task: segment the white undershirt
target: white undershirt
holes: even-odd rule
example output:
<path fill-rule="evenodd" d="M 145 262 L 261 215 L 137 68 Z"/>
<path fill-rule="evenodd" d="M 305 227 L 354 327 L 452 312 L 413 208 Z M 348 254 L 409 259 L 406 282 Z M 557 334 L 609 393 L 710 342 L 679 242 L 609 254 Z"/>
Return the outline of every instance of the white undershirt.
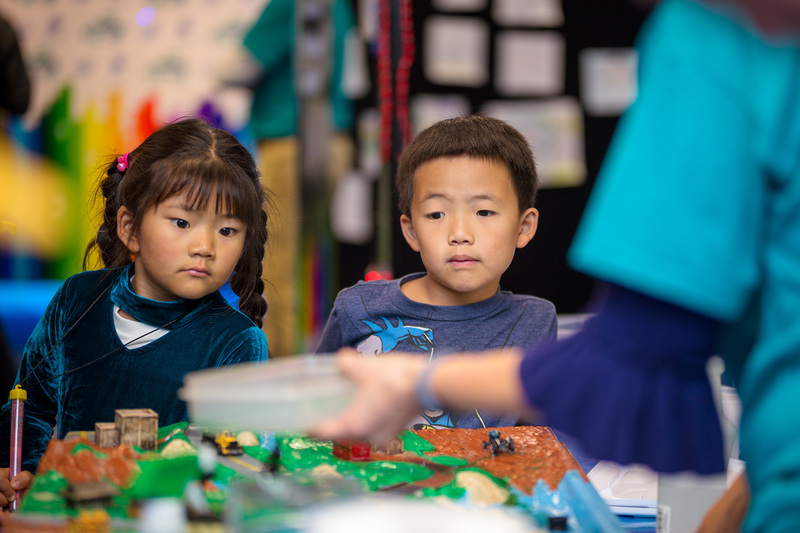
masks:
<path fill-rule="evenodd" d="M 120 313 L 120 308 L 114 304 L 113 310 L 114 322 L 116 331 L 121 341 L 129 349 L 134 349 L 142 347 L 159 338 L 167 334 L 170 330 L 155 327 L 155 326 L 124 317 Z M 132 341 L 146 334 L 147 335 L 133 342 Z"/>

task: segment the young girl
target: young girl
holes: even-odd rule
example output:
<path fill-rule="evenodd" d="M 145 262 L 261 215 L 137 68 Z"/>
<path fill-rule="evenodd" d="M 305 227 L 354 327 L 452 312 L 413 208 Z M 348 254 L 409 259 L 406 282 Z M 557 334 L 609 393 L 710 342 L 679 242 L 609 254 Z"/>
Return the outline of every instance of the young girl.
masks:
<path fill-rule="evenodd" d="M 248 151 L 230 134 L 193 118 L 170 124 L 153 133 L 137 149 L 114 160 L 98 188 L 104 199 L 103 223 L 85 252 L 84 267 L 96 246 L 106 269 L 80 273 L 67 279 L 53 298 L 26 345 L 16 381 L 27 391 L 24 416 L 23 469 L 33 473 L 56 427 L 60 439 L 73 430 L 93 430 L 95 422 L 113 422 L 115 408 L 154 408 L 162 426 L 187 419 L 187 407 L 175 395 L 187 371 L 267 359 L 267 340 L 260 328 L 267 306 L 263 298 L 262 263 L 267 237 L 267 196 L 260 183 L 257 167 Z M 33 476 L 24 471 L 9 484 L 8 469 L 0 469 L 0 507 L 6 506 L 16 490 L 28 488 Z M 8 466 L 10 434 L 10 401 L 0 411 L 0 465 Z M 217 291 L 229 280 L 239 299 L 239 313 Z"/>

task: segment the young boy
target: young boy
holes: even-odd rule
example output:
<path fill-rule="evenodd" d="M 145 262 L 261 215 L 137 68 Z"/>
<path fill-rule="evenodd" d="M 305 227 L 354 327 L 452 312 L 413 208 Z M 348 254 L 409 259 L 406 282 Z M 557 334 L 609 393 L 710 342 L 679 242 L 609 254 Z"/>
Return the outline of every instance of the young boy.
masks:
<path fill-rule="evenodd" d="M 402 233 L 413 250 L 420 253 L 426 272 L 407 275 L 397 280 L 362 282 L 339 292 L 316 352 L 333 352 L 342 347 L 353 347 L 365 357 L 394 352 L 425 352 L 431 361 L 441 355 L 472 351 L 531 346 L 556 339 L 557 324 L 554 304 L 538 298 L 499 291 L 499 280 L 512 261 L 516 249 L 526 246 L 536 232 L 539 212 L 533 207 L 538 185 L 533 155 L 527 141 L 516 129 L 495 118 L 471 116 L 440 121 L 422 132 L 403 153 L 398 170 L 397 185 Z M 423 422 L 412 427 L 454 427 L 469 428 L 508 426 L 516 424 L 519 415 L 475 411 L 462 413 L 434 410 L 422 412 Z"/>

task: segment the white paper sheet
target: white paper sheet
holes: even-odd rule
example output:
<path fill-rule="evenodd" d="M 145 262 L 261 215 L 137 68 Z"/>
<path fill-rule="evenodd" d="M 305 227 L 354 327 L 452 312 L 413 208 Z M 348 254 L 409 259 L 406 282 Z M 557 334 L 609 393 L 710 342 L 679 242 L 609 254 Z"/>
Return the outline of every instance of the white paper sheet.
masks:
<path fill-rule="evenodd" d="M 637 54 L 635 50 L 628 48 L 592 48 L 581 51 L 579 59 L 580 69 L 580 90 L 583 103 L 588 113 L 597 116 L 611 116 L 621 114 L 635 98 L 637 93 Z"/>
<path fill-rule="evenodd" d="M 428 127 L 439 121 L 449 118 L 468 115 L 470 111 L 470 102 L 468 98 L 462 95 L 456 94 L 418 94 L 412 97 L 410 105 L 410 111 L 413 130 L 415 136 Z"/>
<path fill-rule="evenodd" d="M 466 86 L 475 87 L 484 85 L 488 80 L 488 69 L 489 29 L 486 22 L 476 17 L 431 16 L 425 23 L 423 48 L 424 52 L 423 67 L 425 75 L 431 82 L 442 85 Z"/>
<path fill-rule="evenodd" d="M 436 9 L 442 11 L 459 12 L 478 11 L 486 8 L 487 0 L 432 0 L 431 5 Z"/>
<path fill-rule="evenodd" d="M 600 461 L 587 475 L 590 481 L 615 514 L 635 516 L 655 516 L 657 511 L 658 479 L 658 474 L 646 467 L 640 465 L 622 466 L 612 462 Z"/>
<path fill-rule="evenodd" d="M 482 108 L 483 113 L 506 121 L 521 131 L 531 145 L 536 160 L 541 187 L 561 187 L 578 186 L 584 182 L 586 175 L 583 132 L 583 117 L 582 110 L 576 99 L 571 97 L 561 97 L 544 100 L 525 100 L 513 101 L 501 100 L 487 102 Z"/>
<path fill-rule="evenodd" d="M 495 87 L 500 94 L 507 96 L 552 95 L 564 93 L 564 85 L 565 41 L 561 33 L 549 31 L 505 31 L 498 33 L 495 54 L 496 71 L 494 78 Z"/>
<path fill-rule="evenodd" d="M 564 19 L 563 11 L 560 0 L 494 0 L 492 8 L 492 16 L 499 25 L 514 26 L 556 27 L 563 25 Z"/>

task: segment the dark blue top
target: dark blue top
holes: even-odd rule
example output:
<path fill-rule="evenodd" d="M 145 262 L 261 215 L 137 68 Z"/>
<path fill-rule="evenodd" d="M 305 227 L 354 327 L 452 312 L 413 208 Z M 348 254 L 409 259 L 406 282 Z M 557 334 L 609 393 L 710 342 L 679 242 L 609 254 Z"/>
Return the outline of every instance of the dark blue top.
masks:
<path fill-rule="evenodd" d="M 176 397 L 185 373 L 201 369 L 267 359 L 267 341 L 263 332 L 246 316 L 229 305 L 218 291 L 199 299 L 162 302 L 139 297 L 130 286 L 130 266 L 122 270 L 100 270 L 81 273 L 68 278 L 52 299 L 26 345 L 16 382 L 28 392 L 24 406 L 23 469 L 34 471 L 57 424 L 59 438 L 74 430 L 93 431 L 95 422 L 113 422 L 115 410 L 125 408 L 151 408 L 159 414 L 159 426 L 187 420 L 187 406 Z M 113 305 L 118 306 L 136 319 L 155 328 L 163 327 L 171 331 L 141 348 L 128 349 L 120 341 L 114 324 Z M 0 465 L 6 465 L 9 457 L 10 421 L 10 401 L 0 409 Z"/>

